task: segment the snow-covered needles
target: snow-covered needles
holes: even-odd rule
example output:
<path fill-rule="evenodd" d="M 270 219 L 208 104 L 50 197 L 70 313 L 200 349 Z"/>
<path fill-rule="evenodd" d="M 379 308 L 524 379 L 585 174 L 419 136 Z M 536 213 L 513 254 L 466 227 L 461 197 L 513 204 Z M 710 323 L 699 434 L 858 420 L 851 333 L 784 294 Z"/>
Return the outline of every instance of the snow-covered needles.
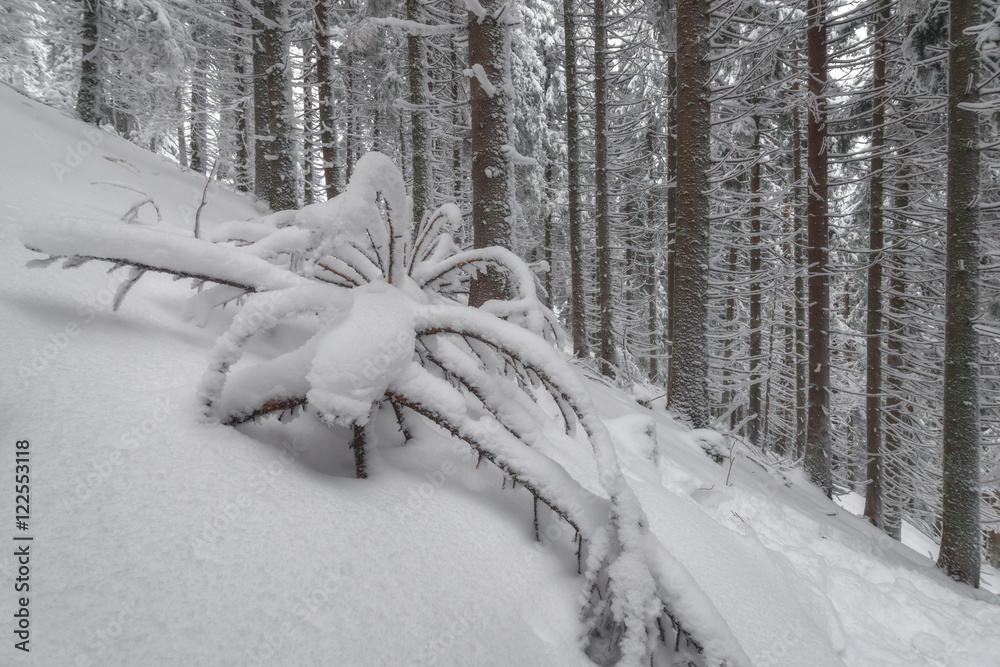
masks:
<path fill-rule="evenodd" d="M 367 476 L 366 454 L 374 421 L 394 421 L 408 441 L 418 420 L 464 442 L 532 496 L 571 529 L 580 560 L 586 562 L 582 641 L 589 655 L 598 662 L 640 666 L 683 655 L 703 664 L 749 664 L 731 633 L 690 577 L 650 532 L 644 511 L 620 469 L 611 436 L 597 415 L 581 379 L 556 346 L 562 335 L 554 315 L 539 302 L 532 272 L 520 258 L 503 248 L 459 249 L 448 232 L 462 223 L 459 208 L 449 204 L 427 214 L 415 227 L 402 176 L 386 155 L 370 152 L 359 161 L 346 191 L 332 200 L 251 220 L 219 224 L 201 240 L 166 229 L 82 221 L 57 222 L 24 231 L 24 245 L 51 257 L 33 262 L 43 265 L 64 257 L 66 269 L 96 259 L 130 270 L 129 287 L 149 270 L 192 279 L 199 290 L 184 310 L 185 317 L 205 326 L 214 310 L 234 303 L 238 309 L 226 331 L 219 336 L 197 393 L 207 422 L 233 425 L 274 415 L 285 421 L 307 411 L 326 425 L 351 429 L 357 477 Z M 486 267 L 505 271 L 513 288 L 510 300 L 492 301 L 478 309 L 467 306 L 470 285 Z M 592 449 L 594 477 L 586 484 L 550 455 L 561 447 Z M 293 319 L 298 335 L 270 338 L 273 357 L 253 364 L 243 360 L 245 347 L 257 334 L 288 325 Z"/>

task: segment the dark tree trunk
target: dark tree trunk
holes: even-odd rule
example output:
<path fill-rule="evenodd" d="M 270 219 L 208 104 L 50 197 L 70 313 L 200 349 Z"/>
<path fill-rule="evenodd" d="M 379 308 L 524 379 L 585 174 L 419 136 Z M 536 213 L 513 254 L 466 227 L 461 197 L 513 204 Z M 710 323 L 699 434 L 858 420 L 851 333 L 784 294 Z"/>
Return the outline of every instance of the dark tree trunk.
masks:
<path fill-rule="evenodd" d="M 199 49 L 199 54 L 192 72 L 191 81 L 191 109 L 190 168 L 194 171 L 204 174 L 207 168 L 207 110 L 208 100 L 207 93 L 206 70 L 208 65 L 206 55 L 203 49 Z M 196 30 L 194 36 L 195 41 L 202 39 L 201 31 Z"/>
<path fill-rule="evenodd" d="M 86 123 L 98 125 L 101 118 L 101 105 L 103 101 L 102 82 L 102 54 L 100 30 L 102 6 L 101 0 L 81 0 L 82 13 L 80 33 L 81 45 L 81 71 L 76 110 L 81 120 Z"/>
<path fill-rule="evenodd" d="M 867 473 L 865 515 L 875 526 L 885 529 L 885 490 L 883 481 L 885 462 L 882 423 L 882 341 L 883 337 L 882 310 L 883 264 L 884 260 L 883 215 L 884 192 L 883 175 L 884 162 L 882 153 L 885 139 L 885 105 L 884 90 L 886 83 L 886 31 L 889 19 L 889 0 L 880 0 L 881 8 L 875 23 L 875 58 L 873 62 L 873 86 L 874 92 L 872 118 L 871 158 L 869 180 L 869 266 L 867 280 L 866 363 L 866 429 Z"/>
<path fill-rule="evenodd" d="M 710 122 L 709 3 L 705 0 L 691 0 L 677 5 L 677 189 L 675 247 L 675 306 L 669 390 L 670 407 L 688 418 L 694 427 L 703 428 L 709 424 L 708 392 L 707 305 L 708 289 L 710 220 L 709 216 Z"/>
<path fill-rule="evenodd" d="M 580 124 L 579 111 L 576 43 L 575 8 L 574 0 L 563 0 L 565 43 L 565 71 L 567 115 L 567 167 L 568 241 L 570 253 L 570 268 L 571 276 L 570 313 L 574 352 L 577 357 L 586 357 L 588 353 L 584 277 L 585 273 L 580 195 L 581 180 L 580 175 Z"/>
<path fill-rule="evenodd" d="M 664 338 L 667 354 L 667 372 L 668 398 L 669 392 L 670 375 L 674 372 L 672 363 L 673 355 L 676 274 L 675 263 L 675 239 L 677 212 L 677 97 L 676 56 L 668 53 L 666 63 L 668 87 L 667 112 L 666 160 L 666 180 L 668 184 L 666 199 L 666 221 L 667 225 L 666 244 L 666 265 L 665 269 L 666 285 L 667 324 Z"/>
<path fill-rule="evenodd" d="M 254 193 L 258 199 L 267 200 L 270 196 L 272 163 L 268 158 L 270 147 L 269 137 L 271 133 L 270 122 L 268 89 L 266 75 L 269 65 L 265 48 L 264 25 L 257 13 L 252 11 L 251 27 L 252 31 L 253 107 L 254 111 Z M 255 0 L 254 6 L 258 11 L 262 9 L 263 4 L 262 0 Z"/>
<path fill-rule="evenodd" d="M 413 215 L 414 222 L 418 224 L 424 214 L 433 208 L 433 165 L 431 149 L 428 78 L 426 58 L 423 38 L 408 33 L 407 38 L 407 62 L 409 85 L 409 101 L 412 107 L 410 112 Z M 408 20 L 416 22 L 424 22 L 420 0 L 406 0 L 406 15 Z"/>
<path fill-rule="evenodd" d="M 807 156 L 809 175 L 807 213 L 808 241 L 808 324 L 809 342 L 808 428 L 805 456 L 806 469 L 813 483 L 820 487 L 828 496 L 832 496 L 830 409 L 829 286 L 828 262 L 829 250 L 828 191 L 828 171 L 826 146 L 826 110 L 825 89 L 827 77 L 827 52 L 825 14 L 823 0 L 807 0 L 808 29 L 807 37 L 809 77 L 808 81 L 809 97 L 807 131 Z"/>
<path fill-rule="evenodd" d="M 897 176 L 897 194 L 894 199 L 895 218 L 893 229 L 896 234 L 894 257 L 888 280 L 888 302 L 889 322 L 885 363 L 888 370 L 884 379 L 885 385 L 884 447 L 882 459 L 883 481 L 885 492 L 883 496 L 883 527 L 887 534 L 897 540 L 901 539 L 902 472 L 898 452 L 903 444 L 900 437 L 900 427 L 908 418 L 905 412 L 906 405 L 902 396 L 905 348 L 902 327 L 902 319 L 906 306 L 905 296 L 906 285 L 901 265 L 907 251 L 905 215 L 910 206 L 907 158 L 908 151 L 904 149 L 900 155 L 903 165 Z M 905 117 L 908 109 L 904 103 L 902 111 Z"/>
<path fill-rule="evenodd" d="M 749 323 L 749 347 L 750 369 L 748 396 L 748 409 L 750 420 L 748 424 L 749 441 L 755 446 L 759 445 L 762 425 L 761 394 L 761 376 L 760 367 L 763 359 L 762 348 L 762 292 L 761 275 L 762 265 L 761 236 L 762 228 L 760 199 L 761 175 L 760 116 L 754 116 L 753 162 L 750 175 L 750 256 L 749 260 L 751 280 L 750 286 Z"/>
<path fill-rule="evenodd" d="M 339 179 L 337 157 L 337 141 L 334 96 L 334 81 L 333 60 L 330 42 L 330 22 L 333 0 L 317 0 L 314 7 L 315 17 L 316 73 L 318 88 L 318 121 L 322 155 L 326 198 L 331 199 L 337 196 L 339 189 Z"/>
<path fill-rule="evenodd" d="M 345 184 L 349 182 L 353 173 L 354 165 L 358 156 L 356 147 L 357 139 L 357 132 L 354 105 L 355 100 L 354 79 L 354 62 L 353 51 L 347 50 L 345 66 L 347 76 L 346 93 L 347 99 L 345 100 L 344 111 L 347 117 L 344 141 L 345 147 L 345 162 L 344 166 Z M 402 140 L 402 124 L 400 124 L 401 150 L 405 150 L 405 144 Z"/>
<path fill-rule="evenodd" d="M 645 290 L 647 301 L 647 322 L 649 357 L 649 378 L 654 383 L 659 382 L 660 369 L 659 360 L 660 348 L 658 343 L 657 288 L 658 279 L 656 262 L 658 250 L 656 223 L 656 198 L 652 184 L 656 182 L 654 146 L 654 129 L 650 118 L 650 124 L 647 128 L 645 142 L 647 166 L 647 180 L 650 185 L 647 191 L 645 206 L 646 206 L 646 270 Z"/>
<path fill-rule="evenodd" d="M 177 89 L 176 94 L 176 107 L 178 122 L 176 131 L 177 143 L 177 159 L 181 167 L 188 167 L 188 151 L 186 135 L 185 121 L 184 93 L 182 89 Z"/>
<path fill-rule="evenodd" d="M 594 81 L 595 95 L 594 100 L 595 126 L 594 130 L 595 150 L 595 215 L 597 243 L 596 251 L 597 261 L 599 327 L 598 338 L 599 342 L 600 370 L 606 376 L 613 375 L 615 364 L 615 354 L 612 323 L 611 227 L 608 185 L 608 94 L 607 85 L 608 51 L 607 14 L 604 0 L 594 0 Z"/>
<path fill-rule="evenodd" d="M 938 565 L 955 579 L 979 587 L 981 551 L 979 460 L 981 445 L 979 395 L 979 337 L 973 325 L 979 309 L 978 269 L 980 260 L 979 235 L 979 120 L 976 113 L 962 107 L 978 102 L 977 78 L 979 63 L 975 35 L 965 34 L 966 30 L 980 23 L 978 0 L 952 0 L 950 7 L 949 39 L 951 43 L 948 72 L 948 183 L 946 270 L 946 313 L 944 370 L 943 477 L 942 537 Z"/>
<path fill-rule="evenodd" d="M 235 184 L 238 191 L 243 192 L 249 192 L 249 149 L 247 131 L 248 101 L 250 93 L 246 80 L 246 70 L 244 52 L 238 47 L 232 54 L 232 60 L 235 77 L 236 94 L 235 107 L 235 136 L 234 174 Z"/>
<path fill-rule="evenodd" d="M 796 99 L 792 109 L 793 208 L 794 220 L 793 225 L 795 278 L 794 282 L 795 304 L 795 427 L 794 447 L 796 460 L 804 457 L 807 437 L 807 389 L 808 385 L 807 362 L 806 279 L 805 252 L 805 217 L 802 205 L 803 197 L 802 140 L 800 114 L 798 106 L 798 95 L 799 86 L 798 77 L 791 88 Z M 792 49 L 797 53 L 797 43 L 793 42 Z"/>
<path fill-rule="evenodd" d="M 303 89 L 302 154 L 303 205 L 310 205 L 316 201 L 316 189 L 314 185 L 315 140 L 316 134 L 315 110 L 313 85 L 315 81 L 315 73 L 305 76 Z M 309 54 L 305 54 L 304 58 L 307 68 L 310 60 Z"/>
<path fill-rule="evenodd" d="M 494 16 L 503 0 L 493 0 L 481 4 L 486 12 L 482 19 L 470 12 L 468 21 L 469 43 L 469 66 L 473 71 L 482 68 L 480 75 L 471 77 L 471 127 L 474 248 L 495 246 L 510 249 L 513 218 L 512 166 L 507 149 L 511 142 L 508 93 L 510 48 L 509 29 L 504 16 Z M 469 301 L 471 306 L 479 306 L 491 299 L 507 299 L 511 289 L 505 275 L 491 266 L 471 283 Z M 479 76 L 487 78 L 484 85 Z"/>
<path fill-rule="evenodd" d="M 287 21 L 285 0 L 260 0 L 260 7 L 267 20 L 260 35 L 266 64 L 263 74 L 268 103 L 266 108 L 270 133 L 270 141 L 265 142 L 266 159 L 270 162 L 267 197 L 272 209 L 277 211 L 297 208 L 297 188 L 292 135 L 293 126 L 291 101 L 289 95 L 288 47 L 285 30 Z"/>

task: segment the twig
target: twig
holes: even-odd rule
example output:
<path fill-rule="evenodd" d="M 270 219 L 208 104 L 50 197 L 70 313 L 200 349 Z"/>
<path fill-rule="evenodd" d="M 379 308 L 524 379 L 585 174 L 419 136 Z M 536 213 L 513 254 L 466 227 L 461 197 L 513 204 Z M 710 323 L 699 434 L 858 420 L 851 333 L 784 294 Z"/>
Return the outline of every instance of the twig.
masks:
<path fill-rule="evenodd" d="M 200 215 L 202 210 L 207 203 L 207 190 L 213 179 L 218 165 L 218 157 L 214 162 L 202 193 L 201 200 L 195 215 L 194 232 L 194 237 L 199 239 Z"/>

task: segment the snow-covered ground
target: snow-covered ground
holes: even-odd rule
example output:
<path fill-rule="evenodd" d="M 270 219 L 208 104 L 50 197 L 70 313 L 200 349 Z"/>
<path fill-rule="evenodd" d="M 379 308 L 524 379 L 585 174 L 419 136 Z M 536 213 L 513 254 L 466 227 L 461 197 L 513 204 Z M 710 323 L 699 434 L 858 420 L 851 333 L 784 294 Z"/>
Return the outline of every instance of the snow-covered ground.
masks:
<path fill-rule="evenodd" d="M 424 429 L 414 442 L 374 449 L 368 480 L 353 479 L 353 461 L 343 437 L 305 420 L 288 427 L 271 422 L 236 429 L 200 423 L 194 395 L 215 339 L 228 326 L 228 313 L 214 312 L 203 329 L 181 317 L 189 289 L 163 276 L 144 277 L 115 314 L 110 303 L 122 276 L 94 263 L 70 271 L 27 269 L 34 256 L 17 241 L 22 228 L 53 218 L 113 222 L 146 197 L 155 201 L 164 224 L 190 231 L 206 183 L 201 177 L 0 87 L 0 397 L 1 540 L 0 585 L 0 665 L 587 665 L 578 643 L 581 588 L 571 534 L 534 542 L 531 495 L 502 487 L 497 468 L 477 465 L 468 449 Z M 663 410 L 649 411 L 618 391 L 592 381 L 587 385 L 616 442 L 622 464 L 660 540 L 696 579 L 756 666 L 917 665 L 994 666 L 1000 664 L 1000 600 L 987 590 L 973 591 L 943 577 L 928 556 L 935 544 L 908 527 L 899 545 L 851 514 L 859 509 L 856 495 L 832 504 L 796 473 L 772 474 L 743 454 L 722 468 L 704 455 L 698 441 L 713 434 L 683 432 Z M 30 654 L 15 650 L 15 533 L 30 535 Z M 31 442 L 31 521 L 26 534 L 14 529 L 14 442 Z M 207 227 L 260 214 L 247 199 L 212 188 L 200 222 Z M 158 213 L 145 203 L 131 224 L 153 225 Z M 983 588 L 1000 589 L 1000 576 L 988 568 Z"/>

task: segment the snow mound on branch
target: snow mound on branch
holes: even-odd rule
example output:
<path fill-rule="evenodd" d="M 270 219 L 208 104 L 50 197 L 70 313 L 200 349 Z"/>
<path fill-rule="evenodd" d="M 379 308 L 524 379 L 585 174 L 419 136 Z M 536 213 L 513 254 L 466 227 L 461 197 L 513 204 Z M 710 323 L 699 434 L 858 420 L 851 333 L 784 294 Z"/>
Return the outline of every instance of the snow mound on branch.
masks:
<path fill-rule="evenodd" d="M 383 397 L 393 377 L 401 373 L 413 358 L 415 345 L 412 300 L 384 281 L 355 288 L 352 292 L 354 299 L 353 306 L 344 317 L 329 325 L 318 335 L 321 339 L 307 377 L 311 389 L 307 395 L 310 403 L 325 419 L 342 426 L 363 425 L 367 422 L 374 402 Z"/>
<path fill-rule="evenodd" d="M 202 240 L 173 234 L 159 228 L 154 229 L 124 224 L 99 223 L 91 220 L 63 219 L 42 222 L 22 229 L 20 239 L 26 247 L 55 257 L 78 256 L 95 259 L 114 258 L 126 258 L 148 270 L 187 275 L 196 278 L 211 275 L 214 282 L 224 280 L 236 286 L 248 286 L 257 291 L 280 290 L 297 284 L 301 279 L 287 271 L 279 268 L 264 260 L 226 247 L 207 243 Z"/>

